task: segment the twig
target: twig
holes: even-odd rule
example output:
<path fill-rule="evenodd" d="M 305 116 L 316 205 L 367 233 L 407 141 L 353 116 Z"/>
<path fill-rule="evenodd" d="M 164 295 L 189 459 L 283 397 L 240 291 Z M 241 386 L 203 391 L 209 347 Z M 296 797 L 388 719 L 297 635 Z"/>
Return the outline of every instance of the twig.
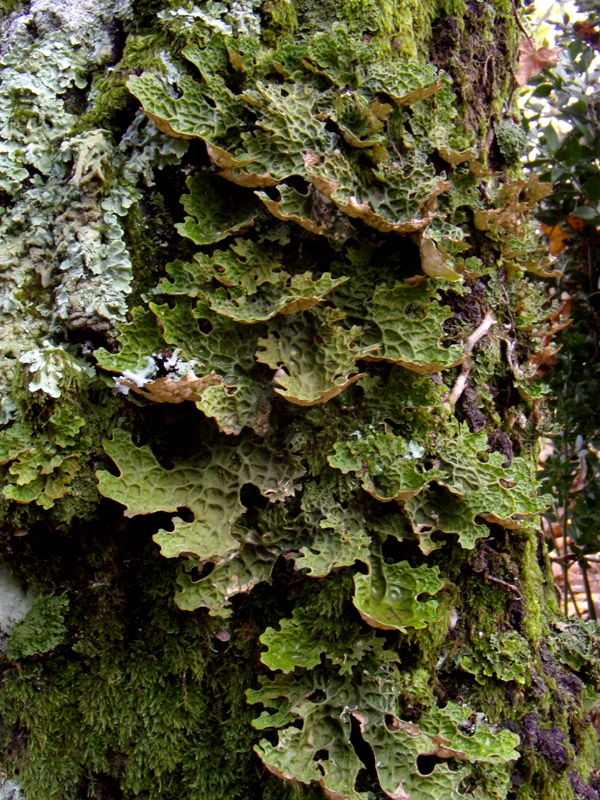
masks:
<path fill-rule="evenodd" d="M 465 344 L 466 353 L 470 354 L 478 341 L 486 335 L 488 331 L 496 322 L 496 321 L 489 311 L 480 324 L 468 338 Z"/>
<path fill-rule="evenodd" d="M 514 16 L 518 26 L 523 33 L 527 39 L 534 47 L 532 38 L 525 28 L 518 14 L 516 6 L 515 0 L 511 0 L 511 3 Z"/>
<path fill-rule="evenodd" d="M 518 589 L 513 584 L 491 575 L 487 571 L 485 574 L 486 579 L 501 585 L 505 587 L 511 591 L 515 594 L 517 599 L 521 601 L 524 599 Z"/>
<path fill-rule="evenodd" d="M 566 557 L 567 551 L 567 536 L 568 532 L 567 525 L 567 498 L 565 498 L 563 503 L 561 524 L 562 530 L 562 542 L 563 548 L 562 555 Z M 568 616 L 568 594 L 570 587 L 568 576 L 568 567 L 564 561 L 562 565 L 563 577 L 564 605 L 564 610 L 565 616 Z M 564 430 L 562 436 L 563 440 L 562 447 L 564 457 L 565 453 Z M 578 611 L 574 596 L 573 600 L 576 610 Z"/>
<path fill-rule="evenodd" d="M 461 370 L 452 389 L 448 395 L 443 407 L 450 409 L 454 406 L 460 398 L 466 387 L 467 381 L 470 373 L 471 367 L 470 361 L 465 361 L 462 365 Z"/>
<path fill-rule="evenodd" d="M 482 86 L 485 86 L 487 82 L 488 63 L 492 58 L 494 53 L 490 53 L 487 58 L 484 64 L 483 76 L 482 81 Z"/>
<path fill-rule="evenodd" d="M 550 561 L 557 564 L 561 565 L 566 563 L 573 562 L 578 559 L 576 553 L 566 553 L 566 554 L 554 556 L 550 556 Z"/>
<path fill-rule="evenodd" d="M 578 617 L 582 617 L 582 614 L 578 606 L 575 594 L 567 577 L 567 581 L 566 585 L 568 594 L 570 594 L 573 605 L 576 613 Z M 567 614 L 568 610 L 568 605 L 566 606 L 567 610 L 565 613 Z"/>
<path fill-rule="evenodd" d="M 595 605 L 589 581 L 588 566 L 584 558 L 579 558 L 578 563 L 584 579 L 584 587 L 588 608 L 588 618 L 594 621 L 597 621 L 597 617 Z"/>
<path fill-rule="evenodd" d="M 452 389 L 449 393 L 444 403 L 444 407 L 449 410 L 456 405 L 466 387 L 471 368 L 471 363 L 469 357 L 478 341 L 484 337 L 492 326 L 496 324 L 494 317 L 488 312 L 480 324 L 467 339 L 465 343 L 465 354 L 466 358 L 462 365 L 461 370 Z"/>

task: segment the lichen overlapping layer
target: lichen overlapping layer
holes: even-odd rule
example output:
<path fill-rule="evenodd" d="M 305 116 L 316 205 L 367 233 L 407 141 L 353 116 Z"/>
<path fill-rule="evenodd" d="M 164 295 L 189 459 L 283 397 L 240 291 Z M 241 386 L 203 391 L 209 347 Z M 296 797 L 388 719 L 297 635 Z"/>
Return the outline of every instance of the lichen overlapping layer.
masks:
<path fill-rule="evenodd" d="M 568 660 L 564 644 L 543 645 L 553 601 L 536 551 L 536 520 L 547 505 L 535 482 L 536 446 L 542 407 L 532 359 L 551 311 L 534 285 L 548 269 L 527 218 L 542 189 L 522 181 L 491 139 L 497 109 L 474 125 L 453 76 L 464 54 L 444 48 L 428 59 L 430 25 L 453 19 L 463 49 L 459 4 L 361 3 L 213 0 L 208 3 L 111 4 L 127 40 L 107 71 L 85 28 L 44 33 L 5 53 L 0 106 L 8 144 L 0 146 L 0 186 L 10 199 L 1 223 L 6 268 L 2 291 L 4 429 L 0 433 L 3 516 L 15 527 L 41 508 L 65 538 L 65 564 L 73 535 L 85 552 L 88 519 L 95 543 L 79 573 L 101 609 L 115 587 L 110 631 L 78 605 L 84 593 L 48 566 L 36 613 L 15 636 L 9 658 L 40 674 L 74 674 L 92 697 L 92 675 L 102 683 L 97 718 L 63 687 L 86 726 L 83 745 L 64 733 L 65 786 L 45 774 L 35 790 L 63 800 L 113 794 L 126 800 L 327 797 L 337 800 L 508 800 L 512 785 L 540 785 L 525 800 L 559 784 L 561 800 L 571 798 L 565 766 L 534 764 L 522 718 L 536 708 L 563 730 L 584 731 L 577 699 L 566 696 L 589 663 Z M 482 30 L 513 39 L 514 11 L 486 2 Z M 573 733 L 564 764 L 584 778 L 582 733 Z M 33 741 L 31 750 L 48 763 L 60 726 L 52 714 L 47 739 Z M 488 71 L 501 89 L 508 51 L 491 53 Z M 53 636 L 27 638 L 44 614 L 53 621 Z M 31 706 L 24 679 L 18 682 L 23 709 Z M 36 764 L 22 770 L 30 788 L 36 781 Z"/>
<path fill-rule="evenodd" d="M 472 316 L 457 317 L 455 307 L 465 304 L 482 269 L 471 239 L 473 213 L 494 214 L 469 188 L 494 177 L 481 166 L 473 135 L 458 126 L 449 77 L 427 64 L 387 60 L 340 24 L 329 31 L 266 48 L 247 38 L 207 33 L 205 42 L 182 51 L 192 68 L 173 85 L 172 77 L 149 72 L 128 81 L 147 115 L 166 136 L 200 141 L 212 166 L 189 177 L 182 201 L 187 217 L 177 230 L 200 248 L 189 258 L 172 261 L 158 290 L 164 297 L 122 329 L 120 353 L 98 352 L 100 366 L 123 377 L 142 376 L 149 357 L 172 347 L 197 375 L 215 375 L 219 380 L 190 398 L 225 436 L 204 455 L 163 468 L 149 449 L 137 447 L 121 434 L 105 445 L 120 474 L 99 473 L 101 493 L 126 505 L 127 514 L 174 513 L 172 528 L 155 534 L 165 556 L 183 555 L 176 600 L 182 609 L 207 608 L 213 616 L 231 617 L 233 598 L 273 579 L 278 558 L 290 559 L 299 573 L 322 579 L 348 569 L 354 572 L 354 622 L 341 644 L 318 635 L 300 607 L 263 635 L 265 664 L 290 676 L 268 680 L 249 699 L 287 710 L 260 716 L 256 726 L 280 728 L 276 746 L 264 739 L 256 750 L 270 771 L 290 780 L 319 783 L 330 798 L 366 797 L 356 781 L 363 766 L 350 735 L 356 724 L 377 758 L 374 780 L 388 797 L 459 797 L 471 772 L 439 767 L 426 777 L 415 767 L 420 754 L 494 764 L 506 792 L 505 765 L 515 758 L 516 736 L 481 731 L 482 747 L 453 741 L 473 710 L 432 705 L 420 724 L 404 723 L 396 700 L 374 712 L 362 697 L 394 697 L 395 657 L 387 656 L 387 678 L 358 679 L 357 667 L 381 656 L 381 640 L 360 626 L 405 633 L 443 624 L 448 579 L 438 566 L 401 557 L 403 542 L 414 539 L 425 556 L 443 547 L 473 549 L 495 523 L 520 529 L 544 509 L 545 501 L 537 496 L 527 449 L 506 464 L 505 456 L 490 449 L 488 434 L 455 423 L 443 405 L 457 367 L 479 361 L 469 340 L 485 313 L 501 313 L 494 277 Z M 253 484 L 276 505 L 247 507 L 240 500 L 243 484 Z M 482 365 L 500 358 L 500 336 L 491 336 L 480 348 Z M 333 678 L 323 655 L 346 677 Z M 181 506 L 192 512 L 193 522 L 180 519 Z M 388 554 L 390 539 L 400 548 L 396 557 Z M 374 519 L 368 503 L 382 504 Z M 491 415 L 488 433 L 499 418 Z"/>

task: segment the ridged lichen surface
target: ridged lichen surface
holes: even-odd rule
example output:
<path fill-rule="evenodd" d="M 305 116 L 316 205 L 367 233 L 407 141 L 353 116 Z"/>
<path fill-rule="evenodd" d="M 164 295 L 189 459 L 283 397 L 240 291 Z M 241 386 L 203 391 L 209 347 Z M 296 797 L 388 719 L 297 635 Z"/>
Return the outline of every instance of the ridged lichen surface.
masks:
<path fill-rule="evenodd" d="M 506 140 L 517 28 L 513 8 L 503 2 L 415 4 L 407 0 L 310 4 L 301 0 L 51 4 L 41 1 L 5 9 L 0 96 L 3 271 L 0 367 L 3 407 L 0 453 L 3 558 L 37 594 L 30 612 L 12 631 L 1 664 L 0 735 L 8 772 L 22 782 L 26 797 L 197 800 L 328 796 L 334 800 L 574 799 L 594 765 L 582 690 L 595 679 L 595 632 L 559 623 L 538 526 L 547 501 L 536 486 L 536 441 L 544 422 L 544 392 L 532 361 L 553 310 L 541 286 L 551 269 L 530 217 L 545 188 L 521 175 Z"/>

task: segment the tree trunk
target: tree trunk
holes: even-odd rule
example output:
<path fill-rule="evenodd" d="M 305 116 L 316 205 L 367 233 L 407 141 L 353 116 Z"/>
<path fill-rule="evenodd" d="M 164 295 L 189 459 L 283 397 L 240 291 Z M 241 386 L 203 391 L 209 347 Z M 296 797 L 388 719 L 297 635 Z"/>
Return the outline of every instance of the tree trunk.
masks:
<path fill-rule="evenodd" d="M 313 798 L 368 800 L 595 798 L 596 735 L 586 716 L 597 672 L 595 627 L 561 620 L 539 530 L 543 502 L 535 482 L 536 444 L 545 409 L 533 361 L 548 316 L 543 281 L 546 265 L 529 214 L 544 190 L 518 172 L 523 137 L 512 107 L 514 59 L 519 33 L 513 7 L 505 2 L 242 0 L 179 5 L 173 0 L 33 0 L 31 5 L 3 0 L 0 177 L 3 250 L 0 455 L 2 535 L 0 744 L 5 781 L 0 797 L 193 800 Z"/>

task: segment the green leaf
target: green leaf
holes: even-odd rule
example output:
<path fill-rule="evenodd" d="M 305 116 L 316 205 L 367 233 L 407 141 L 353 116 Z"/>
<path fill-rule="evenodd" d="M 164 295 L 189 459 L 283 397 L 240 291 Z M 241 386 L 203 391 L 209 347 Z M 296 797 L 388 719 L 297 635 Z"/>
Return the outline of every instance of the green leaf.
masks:
<path fill-rule="evenodd" d="M 597 219 L 599 215 L 598 211 L 596 209 L 585 206 L 578 206 L 572 211 L 573 215 L 585 221 L 593 221 Z"/>
<path fill-rule="evenodd" d="M 573 166 L 581 160 L 582 154 L 582 149 L 577 137 L 571 133 L 563 141 L 558 149 L 554 153 L 555 158 L 569 166 Z"/>
<path fill-rule="evenodd" d="M 582 191 L 590 202 L 595 203 L 600 202 L 600 175 L 596 174 L 585 181 L 582 186 Z"/>
<path fill-rule="evenodd" d="M 550 122 L 543 130 L 543 135 L 545 139 L 546 146 L 550 153 L 554 153 L 558 149 L 560 142 L 556 131 Z"/>
<path fill-rule="evenodd" d="M 548 83 L 542 83 L 537 86 L 532 93 L 531 97 L 546 97 L 550 96 L 554 88 L 552 84 Z"/>

